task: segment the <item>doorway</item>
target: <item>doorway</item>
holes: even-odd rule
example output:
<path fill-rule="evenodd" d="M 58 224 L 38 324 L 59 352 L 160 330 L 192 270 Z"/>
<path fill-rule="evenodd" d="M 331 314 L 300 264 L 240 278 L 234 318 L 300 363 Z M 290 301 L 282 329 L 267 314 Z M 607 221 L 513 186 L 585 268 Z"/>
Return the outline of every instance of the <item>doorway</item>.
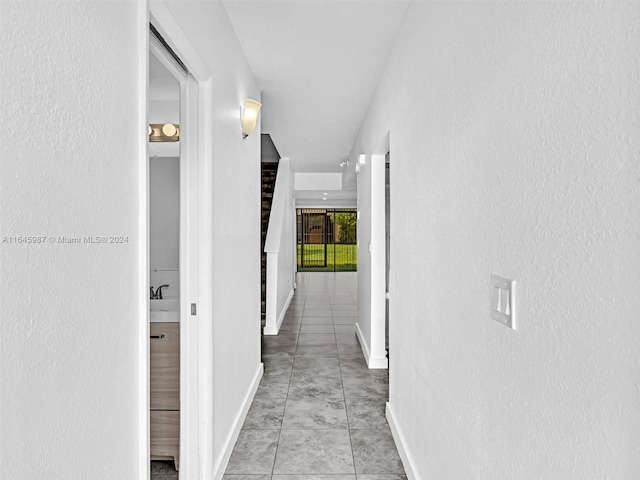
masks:
<path fill-rule="evenodd" d="M 351 272 L 357 270 L 357 212 L 352 209 L 297 209 L 296 213 L 297 225 L 296 231 L 297 239 L 297 268 L 299 272 Z"/>
<path fill-rule="evenodd" d="M 150 466 L 152 474 L 161 471 L 178 471 L 180 466 L 181 364 L 180 332 L 181 314 L 180 306 L 181 248 L 187 240 L 181 230 L 181 201 L 185 193 L 181 173 L 184 157 L 181 153 L 181 136 L 187 129 L 181 114 L 181 85 L 187 74 L 180 62 L 176 60 L 155 28 L 150 26 L 150 37 L 148 108 L 149 132 L 148 192 L 149 214 L 149 290 L 150 294 L 149 331 Z"/>
<path fill-rule="evenodd" d="M 387 363 L 389 360 L 389 303 L 390 297 L 389 293 L 390 289 L 390 237 L 391 233 L 390 226 L 390 215 L 391 211 L 390 206 L 390 152 L 387 152 L 385 156 L 385 266 L 386 264 L 385 273 L 385 344 Z"/>
<path fill-rule="evenodd" d="M 200 163 L 198 82 L 152 22 L 149 33 L 148 96 L 149 145 L 147 201 L 148 205 L 149 265 L 149 370 L 149 434 L 147 460 L 147 469 L 154 473 L 171 471 L 182 480 L 197 478 L 199 466 L 198 450 L 199 440 L 199 388 L 198 381 L 200 354 L 198 311 L 199 288 L 202 283 L 200 227 Z"/>
<path fill-rule="evenodd" d="M 213 316 L 212 312 L 213 268 L 211 257 L 213 249 L 213 180 L 212 137 L 210 133 L 213 129 L 213 82 L 212 73 L 171 13 L 162 2 L 151 2 L 148 6 L 149 31 L 144 32 L 148 50 L 140 52 L 144 59 L 140 67 L 140 82 L 147 87 L 141 107 L 148 113 L 149 91 L 149 56 L 156 56 L 179 82 L 180 134 L 180 171 L 179 283 L 180 289 L 179 312 L 179 480 L 194 480 L 198 478 L 212 478 L 214 469 L 213 454 Z M 149 185 L 149 142 L 145 152 L 140 159 L 140 213 L 139 230 L 141 238 L 146 239 L 140 251 L 141 294 L 146 295 L 141 302 L 139 390 L 138 419 L 139 478 L 148 478 L 150 473 L 150 414 L 149 391 L 150 304 Z M 148 134 L 148 125 L 143 125 L 144 134 Z M 158 34 L 152 34 L 151 25 Z"/>

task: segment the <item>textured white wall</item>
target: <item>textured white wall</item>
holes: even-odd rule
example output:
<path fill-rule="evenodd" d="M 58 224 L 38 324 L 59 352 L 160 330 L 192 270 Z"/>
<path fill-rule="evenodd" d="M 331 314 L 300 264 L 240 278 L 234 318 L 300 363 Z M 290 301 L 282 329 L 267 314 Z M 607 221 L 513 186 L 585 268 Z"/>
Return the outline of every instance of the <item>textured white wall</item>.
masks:
<path fill-rule="evenodd" d="M 293 289 L 296 255 L 296 245 L 294 241 L 295 212 L 294 201 L 294 179 L 290 158 L 282 158 L 279 163 L 265 246 L 265 252 L 276 253 L 277 263 L 272 260 L 267 266 L 267 316 L 265 330 L 265 334 L 277 334 L 276 323 L 283 318 L 293 293 Z M 275 304 L 273 310 L 271 303 L 275 298 Z M 271 292 L 271 288 L 276 288 L 276 292 Z"/>
<path fill-rule="evenodd" d="M 3 2 L 0 30 L 3 62 L 1 95 L 3 115 L 11 120 L 2 141 L 1 176 L 2 236 L 35 235 L 128 235 L 128 243 L 117 245 L 0 245 L 2 322 L 0 339 L 1 409 L 0 477 L 23 480 L 53 476 L 64 478 L 136 478 L 138 474 L 138 373 L 139 303 L 149 292 L 139 291 L 138 264 L 139 136 L 146 118 L 138 118 L 138 72 L 147 52 L 142 41 L 148 29 L 147 15 L 141 2 Z M 260 221 L 260 136 L 254 135 L 243 141 L 240 131 L 239 108 L 245 97 L 259 98 L 259 94 L 221 2 L 175 2 L 167 5 L 214 75 L 212 104 L 205 106 L 213 113 L 214 205 L 214 318 L 214 462 L 224 470 L 223 457 L 242 407 L 260 366 L 260 273 L 259 269 Z M 105 458 L 115 461 L 104 470 Z"/>
<path fill-rule="evenodd" d="M 138 463 L 138 305 L 140 298 L 138 291 L 138 144 L 144 119 L 138 115 L 139 95 L 137 84 L 139 65 L 144 65 L 144 49 L 138 50 L 140 34 L 148 28 L 143 10 L 136 2 L 2 2 L 0 37 L 2 56 L 0 109 L 6 122 L 0 156 L 1 236 L 42 235 L 48 237 L 85 235 L 128 236 L 127 244 L 64 244 L 59 242 L 29 245 L 0 244 L 0 301 L 2 308 L 0 339 L 0 478 L 26 480 L 41 478 L 136 478 Z M 103 469 L 106 458 L 114 460 Z"/>
<path fill-rule="evenodd" d="M 207 106 L 213 113 L 212 145 L 213 149 L 213 204 L 214 213 L 213 242 L 213 324 L 214 466 L 216 475 L 221 475 L 232 432 L 260 364 L 260 303 L 261 299 L 260 248 L 260 124 L 252 135 L 243 140 L 240 125 L 240 107 L 247 97 L 259 100 L 260 95 L 225 9 L 221 2 L 195 2 L 173 1 L 165 3 L 213 75 L 213 93 L 212 104 Z"/>
<path fill-rule="evenodd" d="M 282 159 L 278 172 L 278 177 L 281 173 L 285 175 L 286 182 L 284 185 L 284 205 L 282 215 L 280 250 L 278 269 L 278 277 L 279 281 L 278 294 L 278 313 L 282 312 L 286 310 L 289 297 L 293 290 L 293 278 L 295 254 L 294 234 L 293 230 L 294 226 L 294 198 L 293 175 L 290 159 Z"/>
<path fill-rule="evenodd" d="M 527 478 L 635 478 L 640 468 L 638 451 L 640 362 L 640 228 L 640 96 L 639 3 L 525 2 L 417 2 L 413 4 L 353 151 L 370 153 L 390 129 L 392 151 L 390 401 L 392 415 L 404 439 L 402 446 L 412 457 L 416 477 L 500 479 Z M 518 331 L 511 331 L 489 317 L 489 279 L 491 272 L 517 280 Z"/>

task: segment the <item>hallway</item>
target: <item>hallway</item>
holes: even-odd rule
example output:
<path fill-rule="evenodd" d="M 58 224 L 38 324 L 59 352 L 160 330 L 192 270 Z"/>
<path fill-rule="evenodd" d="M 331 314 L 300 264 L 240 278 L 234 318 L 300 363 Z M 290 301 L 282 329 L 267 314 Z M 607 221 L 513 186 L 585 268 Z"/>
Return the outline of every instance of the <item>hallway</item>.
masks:
<path fill-rule="evenodd" d="M 355 334 L 356 310 L 356 273 L 297 273 L 297 288 L 278 336 L 263 336 L 263 358 L 265 372 L 225 472 L 225 478 L 231 480 L 239 476 L 258 475 L 261 480 L 280 475 L 336 475 L 335 480 L 365 478 L 379 480 L 385 478 L 400 480 L 406 477 L 385 417 L 385 405 L 388 398 L 388 370 L 368 370 Z"/>

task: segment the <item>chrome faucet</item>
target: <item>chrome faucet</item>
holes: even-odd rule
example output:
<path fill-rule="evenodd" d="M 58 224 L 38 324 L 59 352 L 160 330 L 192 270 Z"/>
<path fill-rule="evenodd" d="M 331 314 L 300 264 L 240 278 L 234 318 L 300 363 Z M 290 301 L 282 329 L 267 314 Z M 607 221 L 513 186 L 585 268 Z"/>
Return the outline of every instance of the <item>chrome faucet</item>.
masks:
<path fill-rule="evenodd" d="M 151 299 L 163 299 L 162 292 L 162 288 L 170 286 L 167 284 L 164 285 L 162 285 L 157 288 L 155 293 L 153 293 L 153 287 L 151 287 Z"/>

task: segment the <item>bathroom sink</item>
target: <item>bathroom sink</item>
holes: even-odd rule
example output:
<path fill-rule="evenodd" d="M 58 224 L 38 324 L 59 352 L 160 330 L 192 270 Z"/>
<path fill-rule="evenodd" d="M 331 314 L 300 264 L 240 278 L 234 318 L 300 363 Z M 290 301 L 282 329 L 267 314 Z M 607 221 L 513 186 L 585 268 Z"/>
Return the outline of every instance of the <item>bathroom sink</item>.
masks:
<path fill-rule="evenodd" d="M 154 299 L 150 300 L 150 311 L 179 311 L 179 306 L 180 302 L 179 298 L 166 298 L 164 299 Z"/>
<path fill-rule="evenodd" d="M 150 300 L 150 322 L 179 322 L 179 312 L 180 302 L 179 298 L 166 298 L 164 299 L 154 299 Z"/>

